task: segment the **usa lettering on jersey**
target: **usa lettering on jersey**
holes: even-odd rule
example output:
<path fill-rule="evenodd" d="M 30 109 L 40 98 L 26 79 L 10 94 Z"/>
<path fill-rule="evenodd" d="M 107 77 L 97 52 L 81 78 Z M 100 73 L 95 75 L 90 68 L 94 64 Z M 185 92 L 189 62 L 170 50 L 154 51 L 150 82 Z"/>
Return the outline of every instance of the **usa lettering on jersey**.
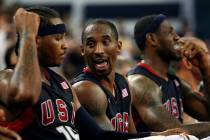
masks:
<path fill-rule="evenodd" d="M 129 122 L 128 124 L 129 118 L 129 114 L 127 112 L 123 112 L 123 114 L 119 113 L 115 114 L 117 115 L 111 119 L 111 123 L 112 123 L 114 129 L 119 132 L 128 132 L 128 128 Z"/>
<path fill-rule="evenodd" d="M 69 120 L 69 114 L 66 103 L 61 99 L 56 99 L 55 104 L 57 108 L 56 108 L 58 113 L 56 115 L 55 113 L 56 111 L 54 110 L 53 103 L 51 99 L 47 99 L 49 100 L 42 102 L 44 103 L 41 103 L 42 119 L 42 125 L 47 126 L 53 123 L 54 122 L 56 117 L 58 118 L 60 122 L 68 122 Z M 71 103 L 72 107 L 72 114 L 70 114 L 71 116 L 71 121 L 73 125 L 74 122 L 75 114 L 74 105 L 75 104 Z"/>
<path fill-rule="evenodd" d="M 173 98 L 167 100 L 164 104 L 164 106 L 166 109 L 166 110 L 170 112 L 174 117 L 179 118 L 180 115 L 177 101 L 175 97 L 171 97 Z"/>

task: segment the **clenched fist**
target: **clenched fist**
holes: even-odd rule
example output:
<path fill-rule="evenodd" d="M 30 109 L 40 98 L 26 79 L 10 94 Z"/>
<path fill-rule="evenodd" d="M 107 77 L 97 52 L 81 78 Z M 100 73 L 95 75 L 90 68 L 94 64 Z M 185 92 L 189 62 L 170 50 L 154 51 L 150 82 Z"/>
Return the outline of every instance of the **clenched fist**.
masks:
<path fill-rule="evenodd" d="M 36 36 L 37 35 L 40 22 L 40 18 L 39 15 L 31 12 L 27 12 L 25 9 L 21 8 L 19 8 L 16 12 L 14 16 L 14 20 L 17 32 L 21 35 L 26 34 L 32 34 Z"/>

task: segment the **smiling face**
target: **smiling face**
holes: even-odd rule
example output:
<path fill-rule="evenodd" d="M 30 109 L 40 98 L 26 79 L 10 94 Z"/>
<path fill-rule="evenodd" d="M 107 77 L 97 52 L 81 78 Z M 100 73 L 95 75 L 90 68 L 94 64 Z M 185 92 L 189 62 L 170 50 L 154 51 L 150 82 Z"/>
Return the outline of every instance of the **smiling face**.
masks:
<path fill-rule="evenodd" d="M 102 77 L 106 77 L 107 76 L 114 70 L 117 57 L 117 56 L 120 52 L 121 48 L 121 42 L 118 42 L 116 35 L 113 31 L 109 25 L 105 24 L 95 23 L 97 24 L 91 24 L 87 26 L 84 30 L 83 44 L 82 53 L 84 55 L 86 62 L 88 66 L 91 70 L 93 72 L 97 75 Z"/>
<path fill-rule="evenodd" d="M 39 36 L 37 40 L 39 61 L 42 66 L 48 66 L 46 67 L 53 66 L 57 66 L 61 64 L 64 58 L 64 56 L 66 52 L 67 47 L 65 37 L 65 33 L 60 33 L 58 34 L 49 35 L 41 37 L 40 38 Z M 59 18 L 55 18 L 51 19 L 52 24 L 55 25 L 59 24 L 63 24 L 63 21 Z"/>
<path fill-rule="evenodd" d="M 162 22 L 157 33 L 160 47 L 158 47 L 157 52 L 162 59 L 163 57 L 163 60 L 180 60 L 181 58 L 180 54 L 179 53 L 175 48 L 175 46 L 179 44 L 179 40 L 180 38 L 176 33 L 170 23 L 166 20 Z"/>

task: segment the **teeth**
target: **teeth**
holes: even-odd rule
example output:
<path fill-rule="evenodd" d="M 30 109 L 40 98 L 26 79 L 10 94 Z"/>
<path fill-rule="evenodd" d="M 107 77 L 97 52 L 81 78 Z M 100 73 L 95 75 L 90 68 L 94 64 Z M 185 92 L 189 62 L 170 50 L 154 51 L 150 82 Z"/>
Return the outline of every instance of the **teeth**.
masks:
<path fill-rule="evenodd" d="M 174 44 L 174 49 L 176 49 L 176 50 L 180 48 L 180 45 L 176 44 L 175 46 Z"/>
<path fill-rule="evenodd" d="M 103 67 L 107 66 L 107 62 L 103 62 L 99 64 L 96 64 L 96 67 L 99 68 L 105 68 Z"/>

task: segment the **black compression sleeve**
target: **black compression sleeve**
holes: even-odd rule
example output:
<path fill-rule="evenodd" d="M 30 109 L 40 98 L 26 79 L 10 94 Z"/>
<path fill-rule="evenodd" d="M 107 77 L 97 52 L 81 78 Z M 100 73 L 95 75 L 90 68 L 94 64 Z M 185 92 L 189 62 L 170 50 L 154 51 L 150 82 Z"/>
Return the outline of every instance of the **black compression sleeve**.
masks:
<path fill-rule="evenodd" d="M 97 124 L 95 120 L 91 117 L 83 107 L 80 107 L 76 113 L 75 120 L 75 124 L 79 132 L 80 138 L 82 140 L 102 140 L 125 140 L 135 138 L 139 138 L 143 137 L 150 136 L 150 134 L 149 132 L 145 132 L 134 134 L 124 133 L 112 131 L 105 131 L 100 128 Z"/>

